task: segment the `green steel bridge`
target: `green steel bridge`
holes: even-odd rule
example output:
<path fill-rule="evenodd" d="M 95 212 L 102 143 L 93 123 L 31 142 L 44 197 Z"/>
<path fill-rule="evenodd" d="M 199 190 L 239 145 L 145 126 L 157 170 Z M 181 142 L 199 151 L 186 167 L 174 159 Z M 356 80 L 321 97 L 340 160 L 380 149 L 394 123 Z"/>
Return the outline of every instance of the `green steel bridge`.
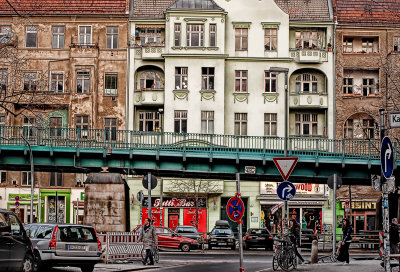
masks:
<path fill-rule="evenodd" d="M 283 180 L 271 158 L 284 156 L 284 138 L 276 137 L 224 135 L 206 134 L 133 131 L 106 129 L 102 130 L 92 129 L 85 130 L 64 128 L 9 127 L 2 126 L 0 132 L 0 169 L 7 170 L 30 171 L 30 160 L 28 142 L 31 147 L 35 171 L 76 172 L 98 172 L 103 167 L 108 167 L 109 171 L 130 174 L 143 174 L 149 172 L 162 176 L 234 179 L 236 171 L 241 173 L 244 180 Z M 289 137 L 288 142 L 288 155 L 300 158 L 289 180 L 296 182 L 305 182 L 326 183 L 327 178 L 334 173 L 340 174 L 346 184 L 370 184 L 370 174 L 380 174 L 380 142 L 375 140 L 333 140 L 325 138 L 301 137 Z M 256 174 L 245 174 L 245 166 L 256 166 Z M 395 154 L 397 154 L 399 145 L 394 143 Z M 395 173 L 400 162 L 396 160 Z"/>

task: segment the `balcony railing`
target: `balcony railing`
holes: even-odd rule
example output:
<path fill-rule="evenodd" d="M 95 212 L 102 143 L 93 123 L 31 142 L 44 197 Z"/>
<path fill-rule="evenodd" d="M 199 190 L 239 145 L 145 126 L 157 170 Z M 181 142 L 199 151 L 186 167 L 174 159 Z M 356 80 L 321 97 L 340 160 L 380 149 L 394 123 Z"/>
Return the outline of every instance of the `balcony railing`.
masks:
<path fill-rule="evenodd" d="M 327 62 L 328 60 L 328 51 L 326 50 L 315 48 L 317 49 L 309 49 L 293 48 L 291 49 L 290 50 L 290 55 L 296 62 L 303 63 L 318 63 Z"/>
<path fill-rule="evenodd" d="M 228 153 L 260 154 L 273 156 L 278 155 L 283 155 L 284 143 L 284 138 L 280 137 L 250 136 L 186 133 L 152 132 L 106 129 L 89 129 L 85 130 L 70 128 L 9 127 L 2 126 L 0 130 L 0 145 L 24 146 L 25 143 L 21 135 L 25 137 L 33 147 L 38 146 L 80 148 L 130 150 L 134 149 L 168 151 L 202 151 Z M 323 138 L 299 137 L 289 137 L 288 142 L 289 155 L 301 156 L 322 157 L 329 159 L 353 159 L 380 160 L 380 142 L 376 140 L 335 140 Z M 398 144 L 394 143 L 394 148 L 397 154 Z"/>

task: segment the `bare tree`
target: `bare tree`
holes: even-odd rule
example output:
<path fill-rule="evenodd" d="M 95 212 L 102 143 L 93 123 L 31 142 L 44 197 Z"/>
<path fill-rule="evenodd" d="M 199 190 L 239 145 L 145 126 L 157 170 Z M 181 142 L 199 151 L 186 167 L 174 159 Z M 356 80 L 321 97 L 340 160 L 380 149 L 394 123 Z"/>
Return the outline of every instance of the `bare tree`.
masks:
<path fill-rule="evenodd" d="M 173 179 L 168 181 L 169 191 L 173 192 L 176 194 L 193 199 L 195 203 L 195 217 L 194 224 L 196 228 L 198 228 L 199 220 L 199 212 L 201 208 L 200 201 L 205 198 L 215 195 L 223 193 L 223 191 L 220 185 L 220 182 L 215 180 L 188 179 L 186 180 L 177 180 Z"/>

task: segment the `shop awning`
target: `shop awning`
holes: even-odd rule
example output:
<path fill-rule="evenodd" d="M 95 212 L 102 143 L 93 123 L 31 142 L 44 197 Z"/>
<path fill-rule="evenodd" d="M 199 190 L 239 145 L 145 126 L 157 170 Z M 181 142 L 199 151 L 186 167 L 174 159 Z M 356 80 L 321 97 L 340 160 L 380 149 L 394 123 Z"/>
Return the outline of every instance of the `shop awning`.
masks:
<path fill-rule="evenodd" d="M 136 28 L 165 28 L 165 25 L 159 24 L 140 24 L 136 25 Z"/>
<path fill-rule="evenodd" d="M 316 206 L 323 206 L 326 199 L 324 198 L 302 198 L 298 197 L 300 198 L 295 198 L 292 200 L 288 202 L 290 206 L 294 206 L 298 205 L 305 206 L 303 205 Z M 269 197 L 268 199 L 267 197 L 260 195 L 262 196 L 257 196 L 257 199 L 260 200 L 260 205 L 277 205 L 277 204 L 282 202 L 282 200 L 278 198 L 273 199 Z"/>

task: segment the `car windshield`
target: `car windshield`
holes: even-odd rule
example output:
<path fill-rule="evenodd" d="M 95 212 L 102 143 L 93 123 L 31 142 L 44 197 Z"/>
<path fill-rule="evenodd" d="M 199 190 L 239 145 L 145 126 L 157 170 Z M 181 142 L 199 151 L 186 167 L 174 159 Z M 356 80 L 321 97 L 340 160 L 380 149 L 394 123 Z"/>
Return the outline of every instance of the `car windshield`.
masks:
<path fill-rule="evenodd" d="M 231 229 L 225 228 L 226 229 L 222 229 L 218 228 L 220 229 L 212 229 L 214 230 L 210 233 L 213 235 L 232 235 L 233 233 Z"/>
<path fill-rule="evenodd" d="M 252 235 L 260 235 L 264 234 L 262 235 L 268 234 L 267 230 L 263 229 L 252 229 L 248 232 Z"/>
<path fill-rule="evenodd" d="M 192 227 L 178 227 L 176 231 L 178 233 L 198 233 L 196 228 Z"/>
<path fill-rule="evenodd" d="M 97 242 L 96 234 L 95 233 L 93 228 L 81 226 L 62 226 L 64 227 L 59 227 L 61 241 L 66 242 Z"/>

